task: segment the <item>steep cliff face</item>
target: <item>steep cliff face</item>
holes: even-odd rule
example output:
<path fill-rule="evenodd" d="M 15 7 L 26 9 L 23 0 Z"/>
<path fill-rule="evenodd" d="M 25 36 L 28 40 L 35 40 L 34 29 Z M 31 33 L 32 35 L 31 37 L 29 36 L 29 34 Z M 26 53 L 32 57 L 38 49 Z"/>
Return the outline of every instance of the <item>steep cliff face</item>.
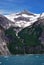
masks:
<path fill-rule="evenodd" d="M 38 20 L 41 25 L 42 31 L 42 32 L 39 38 L 41 41 L 41 45 L 42 43 L 44 47 L 44 18 L 42 18 Z"/>
<path fill-rule="evenodd" d="M 10 55 L 10 53 L 7 47 L 7 43 L 5 39 L 5 37 L 4 28 L 0 26 L 0 55 Z"/>

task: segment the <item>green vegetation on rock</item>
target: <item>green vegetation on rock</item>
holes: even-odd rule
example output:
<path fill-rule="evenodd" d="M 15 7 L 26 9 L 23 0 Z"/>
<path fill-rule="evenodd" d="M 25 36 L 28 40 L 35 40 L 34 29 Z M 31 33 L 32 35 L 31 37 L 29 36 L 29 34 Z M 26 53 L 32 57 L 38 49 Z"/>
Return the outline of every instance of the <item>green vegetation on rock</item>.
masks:
<path fill-rule="evenodd" d="M 31 28 L 29 27 L 28 27 L 24 29 L 20 32 L 19 33 L 20 38 L 23 39 L 25 45 L 31 46 L 35 46 L 40 45 L 40 41 L 39 38 L 42 32 L 42 29 L 40 25 L 38 26 L 34 26 L 34 24 Z"/>
<path fill-rule="evenodd" d="M 11 53 L 14 54 L 20 53 L 19 47 L 22 47 L 22 43 L 20 39 L 16 36 L 16 32 L 14 31 L 12 27 L 10 28 L 9 29 L 5 31 L 5 34 L 9 41 L 9 44 L 7 45 Z M 19 49 L 19 53 L 18 51 Z"/>
<path fill-rule="evenodd" d="M 27 53 L 25 54 L 32 53 L 41 53 L 42 51 L 41 50 L 42 44 L 41 46 L 41 41 L 39 40 L 39 36 L 40 37 L 42 33 L 42 29 L 41 24 L 34 23 L 33 25 L 26 28 L 25 28 L 18 33 L 18 36 L 16 36 L 16 32 L 15 32 L 13 27 L 11 27 L 5 31 L 5 36 L 8 38 L 9 42 L 7 45 L 9 50 L 12 54 L 23 54 Z"/>

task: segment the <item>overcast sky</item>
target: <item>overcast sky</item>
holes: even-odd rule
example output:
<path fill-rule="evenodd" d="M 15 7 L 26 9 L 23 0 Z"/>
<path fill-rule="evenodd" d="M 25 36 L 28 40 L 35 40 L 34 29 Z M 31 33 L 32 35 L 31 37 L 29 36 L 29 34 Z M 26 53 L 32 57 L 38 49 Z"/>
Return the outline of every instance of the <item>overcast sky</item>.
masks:
<path fill-rule="evenodd" d="M 9 14 L 14 12 L 18 12 L 23 10 L 27 10 L 32 12 L 35 13 L 40 13 L 44 12 L 44 0 L 0 0 L 0 13 L 3 14 Z"/>

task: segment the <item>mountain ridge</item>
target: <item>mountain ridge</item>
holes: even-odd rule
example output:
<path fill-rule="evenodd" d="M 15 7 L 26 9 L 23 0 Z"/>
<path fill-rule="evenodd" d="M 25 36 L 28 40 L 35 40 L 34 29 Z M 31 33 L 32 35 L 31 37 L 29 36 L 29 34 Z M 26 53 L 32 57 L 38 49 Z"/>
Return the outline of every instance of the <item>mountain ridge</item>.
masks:
<path fill-rule="evenodd" d="M 2 41 L 2 46 L 0 47 L 0 49 L 3 47 L 5 49 L 4 47 L 6 45 L 6 47 L 8 50 L 5 50 L 5 51 L 3 49 L 2 50 L 0 50 L 0 53 L 2 53 L 3 56 L 5 54 L 5 55 L 11 55 L 11 54 L 24 54 L 24 53 L 44 53 L 44 48 L 42 48 L 44 46 L 44 13 L 41 14 L 33 14 L 33 13 L 30 13 L 26 11 L 20 12 L 20 13 L 11 14 L 11 15 L 2 15 L 0 14 L 0 27 L 2 27 L 2 28 L 0 28 L 0 32 L 3 32 L 1 33 L 2 37 L 0 36 L 1 39 L 0 39 L 0 42 L 1 42 L 1 40 L 3 41 L 5 41 L 5 45 L 4 46 Z M 5 53 L 3 54 L 2 51 Z M 38 49 L 39 49 L 39 52 L 38 52 Z M 3 34 L 5 35 L 3 36 Z M 38 45 L 40 43 L 40 45 Z M 34 51 L 34 49 L 36 50 Z M 32 42 L 34 42 L 32 43 Z M 5 52 L 6 51 L 6 53 Z M 17 52 L 17 51 L 19 51 Z M 37 51 L 35 52 L 35 51 Z M 31 40 L 31 41 L 30 41 Z M 25 43 L 25 44 L 24 44 Z M 31 46 L 32 45 L 32 46 Z M 37 46 L 36 46 L 37 45 Z M 32 49 L 33 49 L 33 50 Z M 14 51 L 15 51 L 15 52 Z M 31 52 L 32 51 L 32 52 Z"/>

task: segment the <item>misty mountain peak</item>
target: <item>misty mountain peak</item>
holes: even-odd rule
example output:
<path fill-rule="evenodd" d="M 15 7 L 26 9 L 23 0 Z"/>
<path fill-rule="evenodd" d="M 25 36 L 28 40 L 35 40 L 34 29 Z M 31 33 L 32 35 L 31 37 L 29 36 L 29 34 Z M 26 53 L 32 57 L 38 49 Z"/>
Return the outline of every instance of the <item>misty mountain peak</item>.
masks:
<path fill-rule="evenodd" d="M 15 14 L 18 15 L 23 15 L 21 14 L 31 15 L 35 16 L 35 14 L 27 10 L 25 10 L 21 11 L 22 12 Z"/>

